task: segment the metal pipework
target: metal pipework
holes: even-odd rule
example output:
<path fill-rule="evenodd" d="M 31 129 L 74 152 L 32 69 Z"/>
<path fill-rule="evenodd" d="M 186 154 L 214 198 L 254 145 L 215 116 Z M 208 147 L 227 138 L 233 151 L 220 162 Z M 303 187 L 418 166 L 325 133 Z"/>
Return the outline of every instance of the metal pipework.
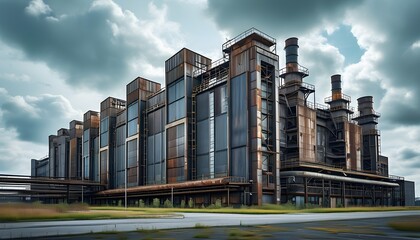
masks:
<path fill-rule="evenodd" d="M 298 72 L 298 49 L 299 47 L 298 42 L 298 38 L 294 37 L 290 38 L 288 38 L 285 42 L 285 47 L 284 49 L 286 53 L 286 66 L 287 72 Z"/>

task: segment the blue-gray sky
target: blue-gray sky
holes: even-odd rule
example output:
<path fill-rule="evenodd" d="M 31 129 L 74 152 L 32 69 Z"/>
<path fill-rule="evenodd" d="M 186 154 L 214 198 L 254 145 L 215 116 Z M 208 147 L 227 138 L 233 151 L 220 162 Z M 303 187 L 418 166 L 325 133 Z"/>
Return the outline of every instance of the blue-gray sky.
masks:
<path fill-rule="evenodd" d="M 30 158 L 39 158 L 47 154 L 48 136 L 74 119 L 82 119 L 82 114 L 88 110 L 98 110 L 100 102 L 108 96 L 124 98 L 126 84 L 139 75 L 163 83 L 164 61 L 184 46 L 216 60 L 221 57 L 221 46 L 224 41 L 254 26 L 276 38 L 278 43 L 277 50 L 283 66 L 283 40 L 293 36 L 299 37 L 300 45 L 299 54 L 300 64 L 309 68 L 310 74 L 306 81 L 315 84 L 317 101 L 322 102 L 330 93 L 330 76 L 338 73 L 343 75 L 343 92 L 352 96 L 354 107 L 359 96 L 374 95 L 374 106 L 382 115 L 380 119 L 382 154 L 389 156 L 390 174 L 399 175 L 417 181 L 417 196 L 420 196 L 420 31 L 417 25 L 420 20 L 420 1 L 412 0 L 397 1 L 389 0 L 310 1 L 300 0 L 291 1 L 213 0 L 162 0 L 158 1 L 112 0 L 78 1 L 56 0 L 2 0 L 0 4 L 0 173 L 30 174 Z"/>

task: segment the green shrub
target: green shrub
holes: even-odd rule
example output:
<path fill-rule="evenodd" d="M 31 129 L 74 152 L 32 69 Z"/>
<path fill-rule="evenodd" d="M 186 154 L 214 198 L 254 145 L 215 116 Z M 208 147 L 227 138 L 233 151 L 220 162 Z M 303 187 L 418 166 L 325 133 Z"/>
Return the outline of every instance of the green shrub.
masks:
<path fill-rule="evenodd" d="M 185 200 L 181 200 L 180 208 L 181 206 L 181 208 L 185 208 L 186 205 Z"/>
<path fill-rule="evenodd" d="M 215 207 L 216 209 L 215 204 L 209 204 L 211 205 L 207 206 L 207 209 L 215 209 Z M 204 208 L 204 204 L 203 203 L 202 208 Z"/>
<path fill-rule="evenodd" d="M 142 208 L 146 207 L 145 206 L 144 200 L 140 199 L 139 203 L 139 207 Z"/>
<path fill-rule="evenodd" d="M 159 208 L 160 206 L 160 202 L 159 198 L 154 198 L 153 201 L 152 206 L 155 208 Z"/>
<path fill-rule="evenodd" d="M 190 208 L 194 208 L 194 203 L 192 198 L 190 198 L 188 202 L 189 209 Z"/>
<path fill-rule="evenodd" d="M 215 208 L 219 208 L 217 209 L 222 208 L 222 204 L 221 199 L 217 199 L 215 203 Z"/>
<path fill-rule="evenodd" d="M 172 208 L 173 207 L 172 202 L 168 199 L 166 199 L 164 203 L 164 207 L 167 208 Z"/>
<path fill-rule="evenodd" d="M 62 213 L 67 212 L 69 208 L 69 205 L 66 203 L 58 203 L 60 204 L 56 204 L 55 207 L 56 211 Z"/>
<path fill-rule="evenodd" d="M 118 200 L 118 207 L 121 207 L 122 205 L 122 200 Z"/>

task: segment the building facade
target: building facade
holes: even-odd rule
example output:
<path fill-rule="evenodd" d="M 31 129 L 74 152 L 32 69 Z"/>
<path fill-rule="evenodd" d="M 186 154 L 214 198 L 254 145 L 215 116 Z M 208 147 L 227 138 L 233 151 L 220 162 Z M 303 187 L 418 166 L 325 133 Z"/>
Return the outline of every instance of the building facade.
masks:
<path fill-rule="evenodd" d="M 280 68 L 276 39 L 253 28 L 222 44 L 223 59 L 214 61 L 185 47 L 165 62 L 165 79 L 164 88 L 158 83 L 139 77 L 135 79 L 126 86 L 126 101 L 110 97 L 101 102 L 100 113 L 91 111 L 84 114 L 83 131 L 83 179 L 102 182 L 105 189 L 90 196 L 91 202 L 112 204 L 121 200 L 133 204 L 142 200 L 149 204 L 154 197 L 163 201 L 168 199 L 179 205 L 182 200 L 207 205 L 219 200 L 225 205 L 280 203 L 292 202 L 297 205 L 311 204 L 326 207 L 361 205 L 403 205 L 405 188 L 413 186 L 388 174 L 388 158 L 381 155 L 380 132 L 377 127 L 380 114 L 374 110 L 372 96 L 363 96 L 357 99 L 358 105 L 357 112 L 350 106 L 352 98 L 342 92 L 342 80 L 339 74 L 331 76 L 331 96 L 325 99 L 325 105 L 315 102 L 315 86 L 304 81 L 310 72 L 298 62 L 298 38 L 290 38 L 285 41 L 286 66 Z"/>

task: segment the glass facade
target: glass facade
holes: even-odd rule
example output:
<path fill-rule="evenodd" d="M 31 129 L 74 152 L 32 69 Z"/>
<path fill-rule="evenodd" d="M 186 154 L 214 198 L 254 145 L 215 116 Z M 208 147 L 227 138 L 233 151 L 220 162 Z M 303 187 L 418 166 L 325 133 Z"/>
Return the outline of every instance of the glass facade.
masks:
<path fill-rule="evenodd" d="M 116 176 L 115 183 L 117 188 L 119 188 L 124 187 L 125 181 L 124 182 L 125 172 L 125 135 L 126 137 L 125 130 L 125 125 L 122 125 L 116 129 L 116 139 L 115 158 L 115 162 Z"/>
<path fill-rule="evenodd" d="M 127 137 L 133 136 L 134 135 L 138 133 L 138 125 L 139 107 L 137 100 L 134 104 L 133 102 L 129 107 L 128 105 L 127 116 Z"/>
<path fill-rule="evenodd" d="M 90 141 L 90 131 L 88 130 L 84 130 L 83 135 L 83 143 L 82 156 L 84 168 L 83 172 L 84 176 L 83 174 L 84 179 L 89 179 L 90 175 L 89 172 L 90 174 L 89 153 L 90 149 L 89 145 Z"/>
<path fill-rule="evenodd" d="M 137 139 L 135 139 L 128 142 L 127 143 L 127 185 L 130 186 L 136 186 L 137 184 L 137 176 L 138 170 L 137 165 L 138 167 L 137 160 L 138 154 Z"/>
<path fill-rule="evenodd" d="M 185 83 L 183 78 L 179 79 L 181 80 L 178 80 L 174 83 L 168 86 L 168 123 L 169 123 L 182 118 L 185 117 L 185 111 L 186 113 L 185 104 Z"/>
<path fill-rule="evenodd" d="M 147 184 L 157 184 L 166 182 L 166 153 L 165 148 L 166 150 L 165 119 L 165 108 L 161 108 L 148 114 L 148 128 L 147 151 L 147 160 L 146 158 L 147 166 Z"/>
<path fill-rule="evenodd" d="M 109 118 L 104 118 L 106 119 L 101 120 L 100 127 L 100 146 L 101 148 L 106 146 L 108 145 L 108 141 L 109 133 L 108 135 L 109 127 Z"/>
<path fill-rule="evenodd" d="M 197 174 L 197 179 L 203 179 L 217 177 L 227 176 L 227 109 L 228 107 L 226 89 L 227 89 L 226 85 L 218 87 L 211 91 L 200 93 L 197 97 L 197 166 L 196 170 Z"/>
<path fill-rule="evenodd" d="M 167 150 L 167 169 L 168 175 L 167 177 L 168 183 L 171 183 L 184 181 L 184 156 L 185 156 L 184 152 L 185 148 L 184 141 L 185 141 L 184 134 L 184 125 L 180 124 L 167 130 L 167 145 L 168 143 Z"/>
<path fill-rule="evenodd" d="M 246 150 L 248 122 L 247 113 L 247 82 L 246 73 L 245 73 L 231 79 L 231 121 L 231 157 L 231 175 L 235 176 L 243 177 L 248 178 L 248 162 Z"/>
<path fill-rule="evenodd" d="M 108 151 L 106 150 L 100 152 L 100 180 L 101 184 L 107 184 L 108 182 L 108 168 L 107 163 L 108 165 Z"/>

